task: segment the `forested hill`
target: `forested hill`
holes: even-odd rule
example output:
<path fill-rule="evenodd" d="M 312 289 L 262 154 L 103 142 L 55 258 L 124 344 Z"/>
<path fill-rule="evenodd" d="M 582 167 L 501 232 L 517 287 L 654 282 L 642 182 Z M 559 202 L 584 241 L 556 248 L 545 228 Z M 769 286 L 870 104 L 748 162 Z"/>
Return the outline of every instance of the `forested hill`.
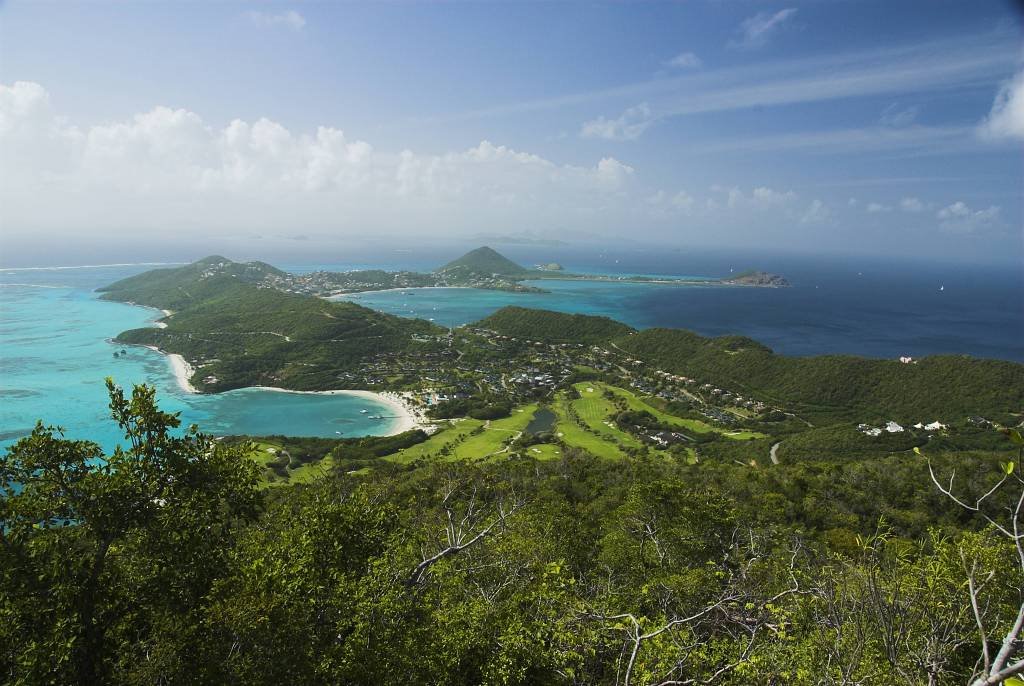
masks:
<path fill-rule="evenodd" d="M 298 390 L 320 390 L 367 387 L 367 365 L 383 358 L 424 351 L 437 345 L 433 338 L 444 331 L 428 322 L 383 314 L 349 302 L 333 302 L 306 295 L 295 294 L 257 285 L 264 266 L 205 261 L 176 270 L 155 270 L 107 287 L 104 297 L 177 311 L 165 320 L 166 328 L 143 328 L 123 332 L 115 339 L 124 343 L 155 346 L 168 353 L 180 354 L 197 369 L 191 383 L 202 391 L 221 391 L 252 385 L 272 385 Z"/>
<path fill-rule="evenodd" d="M 630 327 L 611 318 L 577 314 L 570 314 L 511 306 L 503 308 L 474 325 L 478 327 L 491 330 L 503 335 L 550 342 L 562 342 L 590 344 L 604 342 L 626 335 L 635 331 Z"/>
<path fill-rule="evenodd" d="M 652 329 L 616 340 L 616 344 L 629 353 L 666 371 L 710 380 L 717 385 L 786 406 L 815 421 L 894 418 L 902 421 L 951 420 L 971 415 L 1000 416 L 1024 410 L 1024 365 L 1005 361 L 977 359 L 966 356 L 931 356 L 907 365 L 895 360 L 882 360 L 848 356 L 784 357 L 749 339 L 738 337 L 706 338 L 685 330 Z"/>
<path fill-rule="evenodd" d="M 528 270 L 505 257 L 491 248 L 485 246 L 473 250 L 459 258 L 450 262 L 437 270 L 437 273 L 459 273 L 487 275 L 520 276 L 526 274 Z"/>
<path fill-rule="evenodd" d="M 226 287 L 234 283 L 265 284 L 287 277 L 287 273 L 263 262 L 238 263 L 219 256 L 211 256 L 181 267 L 151 270 L 119 281 L 99 289 L 103 299 L 125 302 L 131 302 L 161 309 L 178 310 L 216 296 Z"/>

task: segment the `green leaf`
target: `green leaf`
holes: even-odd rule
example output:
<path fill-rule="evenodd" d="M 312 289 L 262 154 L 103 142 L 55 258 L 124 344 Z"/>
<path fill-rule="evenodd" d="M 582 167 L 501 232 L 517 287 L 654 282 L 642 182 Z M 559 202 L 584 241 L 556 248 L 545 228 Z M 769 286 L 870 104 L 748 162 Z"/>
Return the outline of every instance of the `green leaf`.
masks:
<path fill-rule="evenodd" d="M 1019 430 L 1015 429 L 1010 429 L 1008 432 L 1009 437 L 1012 442 L 1019 445 L 1024 445 L 1024 437 Z"/>

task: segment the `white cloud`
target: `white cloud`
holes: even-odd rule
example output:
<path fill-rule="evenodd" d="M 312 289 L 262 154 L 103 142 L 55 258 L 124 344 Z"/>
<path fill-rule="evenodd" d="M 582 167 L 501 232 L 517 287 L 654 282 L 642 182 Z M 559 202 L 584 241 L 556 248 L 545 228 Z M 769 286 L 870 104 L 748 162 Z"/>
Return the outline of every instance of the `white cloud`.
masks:
<path fill-rule="evenodd" d="M 974 210 L 962 201 L 958 201 L 941 209 L 935 215 L 940 221 L 940 226 L 945 230 L 955 233 L 972 233 L 982 230 L 1001 226 L 1000 215 L 1000 207 L 994 205 L 980 210 Z"/>
<path fill-rule="evenodd" d="M 624 111 L 622 115 L 614 119 L 607 119 L 603 116 L 584 123 L 581 129 L 580 135 L 585 138 L 597 138 L 606 140 L 629 141 L 639 138 L 654 122 L 650 108 L 647 103 L 642 103 Z"/>
<path fill-rule="evenodd" d="M 903 107 L 898 103 L 893 102 L 882 111 L 878 122 L 884 126 L 896 128 L 901 128 L 909 125 L 915 122 L 920 110 L 918 106 L 913 106 Z"/>
<path fill-rule="evenodd" d="M 348 226 L 382 226 L 479 230 L 480 222 L 512 226 L 540 221 L 568 223 L 583 216 L 610 224 L 615 216 L 624 216 L 634 167 L 610 156 L 591 166 L 559 164 L 542 157 L 485 141 L 467 149 L 434 156 L 409 151 L 384 152 L 333 127 L 323 126 L 310 133 L 296 132 L 273 120 L 233 121 L 219 128 L 189 110 L 158 107 L 122 121 L 78 129 L 53 114 L 46 90 L 37 84 L 0 85 L 0 199 L 6 225 L 27 231 L 37 226 L 85 229 L 98 216 L 114 216 L 119 224 L 175 229 L 181 222 L 248 228 L 291 226 L 325 230 Z"/>
<path fill-rule="evenodd" d="M 1024 70 L 1015 75 L 1011 81 L 1003 85 L 996 97 L 988 117 L 984 120 L 979 128 L 983 137 L 996 139 L 1013 138 L 1024 140 Z"/>
<path fill-rule="evenodd" d="M 628 83 L 600 89 L 565 93 L 545 98 L 499 103 L 483 108 L 421 118 L 426 122 L 435 123 L 518 115 L 531 112 L 554 111 L 606 102 L 621 102 L 623 98 L 647 102 L 660 120 L 671 117 L 867 97 L 901 97 L 908 93 L 949 92 L 964 87 L 998 82 L 998 75 L 1017 64 L 1016 33 L 988 31 L 947 38 L 858 51 L 815 55 L 798 59 L 748 61 L 744 64 Z M 907 140 L 924 149 L 930 144 L 924 138 L 964 137 L 973 133 L 975 126 L 935 127 L 912 126 L 901 128 L 878 126 L 872 128 L 824 133 L 826 142 L 835 141 L 842 150 L 855 152 L 869 143 L 875 150 L 891 146 L 907 147 Z M 802 132 L 789 139 L 787 134 L 769 137 L 767 144 L 774 147 L 781 136 L 783 145 L 815 149 L 819 132 Z M 749 141 L 732 138 L 733 146 L 743 149 Z"/>
<path fill-rule="evenodd" d="M 786 8 L 774 13 L 761 12 L 744 20 L 738 29 L 739 37 L 729 42 L 729 46 L 744 49 L 752 49 L 764 46 L 787 22 L 797 12 L 797 8 Z"/>
<path fill-rule="evenodd" d="M 875 202 L 870 202 L 866 207 L 866 212 L 873 214 L 887 213 L 892 211 L 892 207 L 882 204 Z"/>
<path fill-rule="evenodd" d="M 783 205 L 797 198 L 796 194 L 792 191 L 780 192 L 767 187 L 757 187 L 752 191 L 753 198 L 758 202 L 768 205 Z"/>
<path fill-rule="evenodd" d="M 800 223 L 805 225 L 822 224 L 826 224 L 832 221 L 831 211 L 822 201 L 815 199 L 806 209 L 800 219 Z"/>
<path fill-rule="evenodd" d="M 279 14 L 260 11 L 249 11 L 245 15 L 249 21 L 258 26 L 263 27 L 275 27 L 279 26 L 287 28 L 294 31 L 300 31 L 306 26 L 306 19 L 293 9 Z"/>
<path fill-rule="evenodd" d="M 682 52 L 666 62 L 667 66 L 680 69 L 699 68 L 703 63 L 701 59 L 693 52 Z"/>
<path fill-rule="evenodd" d="M 914 197 L 903 197 L 900 202 L 900 207 L 903 211 L 913 213 L 919 213 L 928 209 L 928 206 L 918 198 Z"/>
<path fill-rule="evenodd" d="M 646 199 L 646 204 L 657 214 L 664 214 L 670 212 L 676 212 L 688 215 L 692 213 L 696 208 L 696 199 L 686 191 L 681 190 L 673 194 L 660 190 Z"/>

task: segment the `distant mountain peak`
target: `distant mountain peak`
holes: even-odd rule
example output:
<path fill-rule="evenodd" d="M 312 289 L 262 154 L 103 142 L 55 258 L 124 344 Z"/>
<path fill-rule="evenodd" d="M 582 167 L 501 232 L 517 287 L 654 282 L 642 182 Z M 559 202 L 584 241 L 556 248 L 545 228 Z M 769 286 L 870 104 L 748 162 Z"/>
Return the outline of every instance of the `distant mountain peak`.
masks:
<path fill-rule="evenodd" d="M 482 274 L 517 275 L 525 274 L 528 270 L 507 258 L 488 246 L 483 246 L 473 250 L 441 267 L 437 272 L 464 271 Z"/>

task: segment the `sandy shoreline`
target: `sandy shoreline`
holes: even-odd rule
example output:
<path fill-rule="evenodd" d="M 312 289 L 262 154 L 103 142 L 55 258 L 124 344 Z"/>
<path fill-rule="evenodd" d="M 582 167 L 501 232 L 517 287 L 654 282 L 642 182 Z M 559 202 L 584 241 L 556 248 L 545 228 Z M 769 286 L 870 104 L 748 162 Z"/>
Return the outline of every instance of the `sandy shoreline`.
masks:
<path fill-rule="evenodd" d="M 396 420 L 386 435 L 393 435 L 416 429 L 427 429 L 429 425 L 425 417 L 412 403 L 409 394 L 401 394 L 393 392 L 377 392 L 365 390 L 352 390 L 300 391 L 277 387 L 257 386 L 251 386 L 246 388 L 297 394 L 322 395 L 345 395 L 362 398 L 387 405 L 394 413 L 392 418 Z"/>
<path fill-rule="evenodd" d="M 191 394 L 197 394 L 200 392 L 196 388 L 192 386 L 189 380 L 196 370 L 179 354 L 167 353 L 155 346 L 149 345 L 141 346 L 165 356 L 168 360 L 180 388 L 184 391 Z"/>
<path fill-rule="evenodd" d="M 411 394 L 401 394 L 393 392 L 376 392 L 364 390 L 299 391 L 277 387 L 259 386 L 248 386 L 247 388 L 288 393 L 326 395 L 346 395 L 362 398 L 385 405 L 391 409 L 393 416 L 384 416 L 394 420 L 386 435 L 393 435 L 416 429 L 429 429 L 430 425 L 422 411 L 412 403 Z M 151 344 L 144 347 L 164 355 L 168 360 L 180 388 L 187 393 L 198 395 L 199 391 L 188 381 L 196 371 L 181 354 L 168 353 Z M 166 317 L 173 315 L 172 311 L 161 308 L 160 312 Z M 166 323 L 152 322 L 158 328 L 166 328 Z"/>
<path fill-rule="evenodd" d="M 353 291 L 344 291 L 320 297 L 329 300 L 333 298 L 350 297 L 366 294 L 373 294 L 400 291 L 414 291 L 437 290 L 462 289 L 475 289 L 478 287 L 470 286 L 414 286 L 416 287 L 392 288 L 371 290 Z"/>

